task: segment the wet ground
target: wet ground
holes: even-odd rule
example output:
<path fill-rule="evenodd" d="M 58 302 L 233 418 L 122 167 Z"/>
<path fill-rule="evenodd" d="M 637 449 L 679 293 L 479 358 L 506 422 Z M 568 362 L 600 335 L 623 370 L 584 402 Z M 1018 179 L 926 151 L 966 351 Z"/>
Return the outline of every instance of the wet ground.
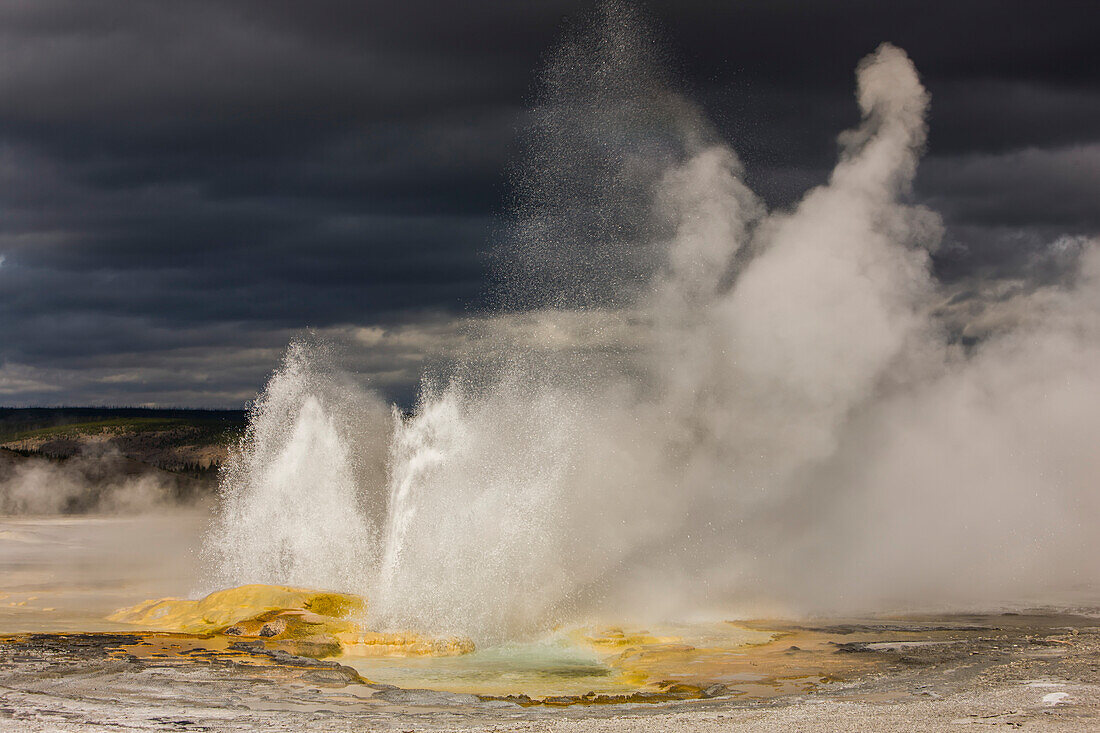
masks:
<path fill-rule="evenodd" d="M 137 518 L 29 518 L 0 520 L 0 731 L 197 731 L 492 730 L 496 731 L 849 730 L 931 731 L 994 727 L 1078 731 L 1100 730 L 1100 615 L 1095 607 L 1062 612 L 818 620 L 812 623 L 762 620 L 626 629 L 604 627 L 565 629 L 541 638 L 458 654 L 377 654 L 380 647 L 401 650 L 401 644 L 380 635 L 348 641 L 337 618 L 327 617 L 327 629 L 341 639 L 335 651 L 291 631 L 317 621 L 304 614 L 247 622 L 234 619 L 200 633 L 156 632 L 106 618 L 119 608 L 156 597 L 188 595 L 196 585 L 194 546 L 207 518 L 201 512 Z M 286 621 L 288 631 L 265 636 L 263 629 Z M 423 648 L 423 640 L 404 638 L 406 651 Z"/>
<path fill-rule="evenodd" d="M 522 697 L 425 690 L 379 683 L 338 659 L 318 660 L 286 652 L 277 641 L 163 633 L 29 634 L 0 638 L 0 730 L 408 730 L 435 729 L 552 730 L 868 730 L 938 730 L 990 725 L 1038 730 L 1100 730 L 1100 623 L 1094 615 L 1040 614 L 849 620 L 819 624 L 759 622 L 735 628 L 768 632 L 769 641 L 730 649 L 709 649 L 657 639 L 628 641 L 608 660 L 614 674 L 635 675 L 633 690 Z"/>
<path fill-rule="evenodd" d="M 199 559 L 194 550 L 209 520 L 209 511 L 176 511 L 136 516 L 88 516 L 0 517 L 0 634 L 23 631 L 99 631 L 124 630 L 128 627 L 105 620 L 114 610 L 150 598 L 189 594 L 197 583 Z"/>

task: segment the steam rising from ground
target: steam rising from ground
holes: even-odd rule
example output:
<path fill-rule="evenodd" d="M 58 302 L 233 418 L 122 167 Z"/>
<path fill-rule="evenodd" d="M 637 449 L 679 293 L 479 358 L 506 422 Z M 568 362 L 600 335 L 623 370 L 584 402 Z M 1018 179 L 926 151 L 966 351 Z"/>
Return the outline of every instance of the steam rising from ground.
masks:
<path fill-rule="evenodd" d="M 47 515 L 92 513 L 107 514 L 135 514 L 196 503 L 201 497 L 193 479 L 153 468 L 128 459 L 107 442 L 87 444 L 82 453 L 64 460 L 36 456 L 26 457 L 7 451 L 0 454 L 0 515 Z"/>
<path fill-rule="evenodd" d="M 527 340 L 517 336 L 506 313 L 483 324 L 500 348 L 459 364 L 449 378 L 427 382 L 414 416 L 392 413 L 330 369 L 305 346 L 295 345 L 255 408 L 250 433 L 222 483 L 227 505 L 207 544 L 222 583 L 279 582 L 365 592 L 377 625 L 467 633 L 481 639 L 513 635 L 588 616 L 665 616 L 769 608 L 810 611 L 1015 601 L 1100 580 L 1098 565 L 1100 387 L 1100 246 L 1085 242 L 1068 277 L 999 305 L 1020 315 L 1002 319 L 978 345 L 964 348 L 947 338 L 945 294 L 930 273 L 929 256 L 941 229 L 935 213 L 904 203 L 924 142 L 928 98 L 906 53 L 886 43 L 859 64 L 856 83 L 862 124 L 840 136 L 841 156 L 827 184 L 810 191 L 793 211 L 768 212 L 743 181 L 740 163 L 695 110 L 653 68 L 630 13 L 608 4 L 596 31 L 579 34 L 552 61 L 537 119 L 532 168 L 518 179 L 517 225 L 504 250 L 507 302 L 541 305 L 542 333 Z M 543 336 L 576 328 L 579 321 L 595 336 L 572 349 Z"/>

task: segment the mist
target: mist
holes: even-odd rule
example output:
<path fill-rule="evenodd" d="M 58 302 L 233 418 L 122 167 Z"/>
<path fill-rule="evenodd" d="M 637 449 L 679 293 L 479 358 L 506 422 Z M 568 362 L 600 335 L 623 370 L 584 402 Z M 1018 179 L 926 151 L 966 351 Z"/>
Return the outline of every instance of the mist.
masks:
<path fill-rule="evenodd" d="M 201 507 L 210 496 L 199 488 L 195 479 L 158 469 L 127 458 L 107 440 L 86 444 L 78 455 L 63 459 L 32 455 L 26 456 L 5 450 L 0 457 L 0 515 L 17 516 L 39 516 L 85 514 L 131 515 L 183 507 Z"/>
<path fill-rule="evenodd" d="M 670 619 L 706 615 L 1005 607 L 1100 584 L 1096 437 L 1100 432 L 1100 242 L 1085 240 L 1037 285 L 967 304 L 985 324 L 977 342 L 958 339 L 960 311 L 930 267 L 942 230 L 938 214 L 908 201 L 925 140 L 930 98 L 906 52 L 886 42 L 858 63 L 855 95 L 862 122 L 839 136 L 839 158 L 828 180 L 788 210 L 770 211 L 748 187 L 739 158 L 659 68 L 634 11 L 608 3 L 549 60 L 525 162 L 516 175 L 512 226 L 498 247 L 501 312 L 476 324 L 492 347 L 427 376 L 412 416 L 390 409 L 337 368 L 337 356 L 296 343 L 254 407 L 249 430 L 222 478 L 223 509 L 206 541 L 212 584 L 289 583 L 364 593 L 377 627 L 465 633 L 479 641 L 512 637 L 589 619 Z M 538 314 L 538 331 L 514 328 L 516 307 Z"/>

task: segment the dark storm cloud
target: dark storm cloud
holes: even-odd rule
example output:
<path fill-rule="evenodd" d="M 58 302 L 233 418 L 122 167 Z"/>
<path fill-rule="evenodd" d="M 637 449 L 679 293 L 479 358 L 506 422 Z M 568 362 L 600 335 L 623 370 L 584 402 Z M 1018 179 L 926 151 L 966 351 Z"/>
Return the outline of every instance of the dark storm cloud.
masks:
<path fill-rule="evenodd" d="M 1100 231 L 1100 141 L 1092 144 L 1053 148 L 1027 148 L 997 155 L 974 154 L 951 157 L 934 157 L 924 162 L 921 181 L 926 189 L 936 193 L 929 200 L 939 211 L 958 223 L 1012 226 L 1057 225 L 1077 230 Z"/>
<path fill-rule="evenodd" d="M 0 402 L 153 402 L 234 405 L 257 387 L 283 344 L 298 330 L 443 319 L 480 308 L 486 280 L 484 249 L 505 197 L 505 172 L 537 82 L 537 67 L 571 18 L 590 6 L 581 2 L 282 2 L 266 0 L 170 2 L 0 1 L 0 359 Z M 748 179 L 772 205 L 787 205 L 827 175 L 836 152 L 835 135 L 858 117 L 851 98 L 854 63 L 885 39 L 906 48 L 933 96 L 928 158 L 914 195 L 943 212 L 949 229 L 936 266 L 944 279 L 961 281 L 978 273 L 1016 277 L 1062 234 L 1099 231 L 1100 27 L 1092 2 L 1005 3 L 994 0 L 919 2 L 752 0 L 734 2 L 651 2 L 650 7 L 686 91 L 702 105 L 746 162 Z M 404 345 L 364 367 L 402 395 L 419 362 Z"/>

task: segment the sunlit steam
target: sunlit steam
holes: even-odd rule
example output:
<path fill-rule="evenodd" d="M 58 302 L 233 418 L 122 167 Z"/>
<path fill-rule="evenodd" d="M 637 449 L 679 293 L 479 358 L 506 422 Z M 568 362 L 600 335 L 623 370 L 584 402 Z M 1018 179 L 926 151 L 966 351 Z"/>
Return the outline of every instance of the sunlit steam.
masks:
<path fill-rule="evenodd" d="M 254 405 L 248 431 L 240 449 L 232 454 L 223 472 L 224 499 L 221 514 L 207 541 L 205 551 L 219 568 L 219 581 L 330 587 L 355 586 L 373 559 L 376 544 L 359 489 L 360 451 L 370 442 L 358 439 L 360 417 L 376 418 L 370 396 L 354 393 L 354 388 L 326 372 L 301 345 L 290 349 L 282 368 L 272 377 L 261 400 Z M 358 445 L 348 443 L 356 434 Z"/>
<path fill-rule="evenodd" d="M 221 583 L 273 582 L 365 592 L 376 626 L 501 638 L 587 617 L 669 616 L 773 606 L 806 611 L 922 604 L 1012 603 L 1039 591 L 1097 582 L 1099 454 L 1090 443 L 1100 430 L 1100 253 L 1094 242 L 1083 246 L 1076 278 L 1027 295 L 1026 318 L 1010 319 L 968 352 L 950 342 L 936 312 L 943 297 L 928 264 L 942 227 L 934 212 L 904 203 L 925 141 L 928 96 L 905 52 L 885 43 L 857 66 L 860 126 L 841 135 L 841 156 L 827 183 L 812 190 L 791 210 L 770 213 L 745 184 L 737 156 L 659 72 L 636 17 L 609 3 L 591 30 L 576 35 L 553 57 L 533 134 L 531 168 L 517 179 L 516 227 L 501 249 L 504 303 L 539 307 L 543 332 L 527 340 L 517 338 L 507 311 L 484 321 L 500 348 L 457 365 L 452 379 L 425 387 L 412 417 L 393 414 L 331 370 L 314 367 L 311 349 L 295 345 L 255 408 L 248 438 L 224 476 L 225 508 L 208 540 Z M 549 331 L 575 329 L 579 316 L 591 333 L 572 348 L 546 348 Z"/>

